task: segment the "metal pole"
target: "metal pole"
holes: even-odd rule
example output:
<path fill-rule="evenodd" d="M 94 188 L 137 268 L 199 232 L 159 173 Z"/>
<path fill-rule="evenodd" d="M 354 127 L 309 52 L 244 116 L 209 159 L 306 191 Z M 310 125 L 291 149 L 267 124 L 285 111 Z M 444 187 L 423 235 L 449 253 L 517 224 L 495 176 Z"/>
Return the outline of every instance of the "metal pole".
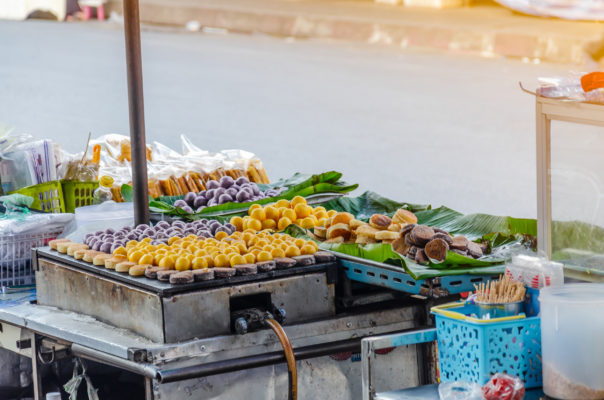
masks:
<path fill-rule="evenodd" d="M 131 143 L 133 196 L 134 206 L 134 218 L 136 224 L 149 223 L 148 191 L 144 113 L 142 67 L 139 14 L 139 0 L 124 0 L 123 4 L 124 16 L 124 23 L 127 69 L 129 108 L 130 132 Z"/>

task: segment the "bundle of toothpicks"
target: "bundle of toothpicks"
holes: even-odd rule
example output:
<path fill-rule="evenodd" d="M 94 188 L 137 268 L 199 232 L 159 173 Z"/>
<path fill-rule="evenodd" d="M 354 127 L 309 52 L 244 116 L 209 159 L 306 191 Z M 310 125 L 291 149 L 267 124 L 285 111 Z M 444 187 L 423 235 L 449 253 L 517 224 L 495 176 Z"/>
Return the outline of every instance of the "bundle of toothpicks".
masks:
<path fill-rule="evenodd" d="M 503 275 L 496 281 L 492 280 L 486 283 L 483 282 L 478 285 L 474 285 L 476 292 L 476 301 L 482 303 L 510 303 L 524 300 L 525 292 L 526 290 L 523 283 L 512 280 L 507 275 Z"/>

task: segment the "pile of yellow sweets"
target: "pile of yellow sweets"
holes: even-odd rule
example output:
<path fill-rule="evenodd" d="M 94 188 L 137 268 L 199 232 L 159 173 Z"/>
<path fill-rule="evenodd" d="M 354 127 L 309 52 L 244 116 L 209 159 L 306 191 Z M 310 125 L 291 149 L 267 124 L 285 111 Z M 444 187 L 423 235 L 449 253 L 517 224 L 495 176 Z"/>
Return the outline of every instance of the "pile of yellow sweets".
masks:
<path fill-rule="evenodd" d="M 329 218 L 336 214 L 335 210 L 327 211 L 324 207 L 320 206 L 314 208 L 308 205 L 305 198 L 297 196 L 290 201 L 282 199 L 273 204 L 262 206 L 258 204 L 254 204 L 249 208 L 248 215 L 242 218 L 237 216 L 230 219 L 230 223 L 234 225 L 240 232 L 250 230 L 256 232 L 264 230 L 284 231 L 290 224 L 295 224 L 305 229 L 311 229 L 317 226 L 323 226 L 327 220 Z"/>
<path fill-rule="evenodd" d="M 229 236 L 224 232 L 218 232 L 215 238 L 200 239 L 193 234 L 183 238 L 173 237 L 168 240 L 168 244 L 151 245 L 148 238 L 139 241 L 130 241 L 126 245 L 115 250 L 112 254 L 126 256 L 128 260 L 140 265 L 147 264 L 182 271 L 193 269 L 233 267 L 242 264 L 253 264 L 257 262 L 269 261 L 279 258 L 313 254 L 318 251 L 318 246 L 314 241 L 294 238 L 286 234 L 274 233 L 268 230 L 256 232 L 249 229 L 243 232 L 236 232 Z"/>

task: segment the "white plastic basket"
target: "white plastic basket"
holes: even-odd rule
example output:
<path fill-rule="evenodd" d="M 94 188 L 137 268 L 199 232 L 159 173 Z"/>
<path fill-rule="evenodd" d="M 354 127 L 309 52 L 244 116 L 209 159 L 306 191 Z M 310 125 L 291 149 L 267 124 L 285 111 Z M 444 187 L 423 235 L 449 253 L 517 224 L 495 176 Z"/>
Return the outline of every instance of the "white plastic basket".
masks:
<path fill-rule="evenodd" d="M 34 283 L 34 273 L 31 260 L 32 256 L 31 250 L 36 247 L 46 246 L 50 240 L 55 239 L 64 229 L 55 227 L 47 232 L 43 232 L 24 234 L 0 235 L 0 287 L 8 287 L 24 285 L 29 285 Z"/>

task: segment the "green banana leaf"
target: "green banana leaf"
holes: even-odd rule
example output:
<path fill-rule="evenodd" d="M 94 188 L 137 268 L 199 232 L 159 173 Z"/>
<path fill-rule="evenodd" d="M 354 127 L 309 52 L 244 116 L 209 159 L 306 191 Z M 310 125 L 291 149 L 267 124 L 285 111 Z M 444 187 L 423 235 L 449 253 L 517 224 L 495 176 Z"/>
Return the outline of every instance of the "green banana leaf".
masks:
<path fill-rule="evenodd" d="M 278 196 L 259 200 L 253 202 L 241 203 L 230 202 L 215 206 L 205 208 L 199 213 L 193 214 L 202 219 L 204 215 L 216 212 L 236 210 L 256 204 L 262 205 L 272 203 L 282 199 L 290 200 L 297 196 L 307 197 L 313 194 L 320 193 L 347 193 L 356 189 L 359 184 L 347 185 L 339 181 L 342 175 L 340 172 L 333 171 L 320 174 L 307 176 L 298 173 L 287 179 L 271 185 L 259 185 L 260 189 L 282 187 L 281 185 L 289 185 L 287 190 Z M 160 196 L 153 202 L 154 212 L 158 212 L 173 215 L 184 216 L 189 214 L 173 207 L 159 206 L 160 202 L 168 206 L 172 206 L 177 200 L 184 198 L 184 196 Z M 244 215 L 244 212 L 232 215 Z"/>
<path fill-rule="evenodd" d="M 352 198 L 348 197 L 344 197 L 327 202 L 322 205 L 329 210 L 333 209 L 342 212 L 348 212 L 354 215 L 357 220 L 367 221 L 372 215 L 377 213 L 392 216 L 400 207 L 416 213 L 420 211 L 430 210 L 431 205 L 422 205 L 395 201 L 381 196 L 375 192 L 367 191 L 357 197 Z"/>

